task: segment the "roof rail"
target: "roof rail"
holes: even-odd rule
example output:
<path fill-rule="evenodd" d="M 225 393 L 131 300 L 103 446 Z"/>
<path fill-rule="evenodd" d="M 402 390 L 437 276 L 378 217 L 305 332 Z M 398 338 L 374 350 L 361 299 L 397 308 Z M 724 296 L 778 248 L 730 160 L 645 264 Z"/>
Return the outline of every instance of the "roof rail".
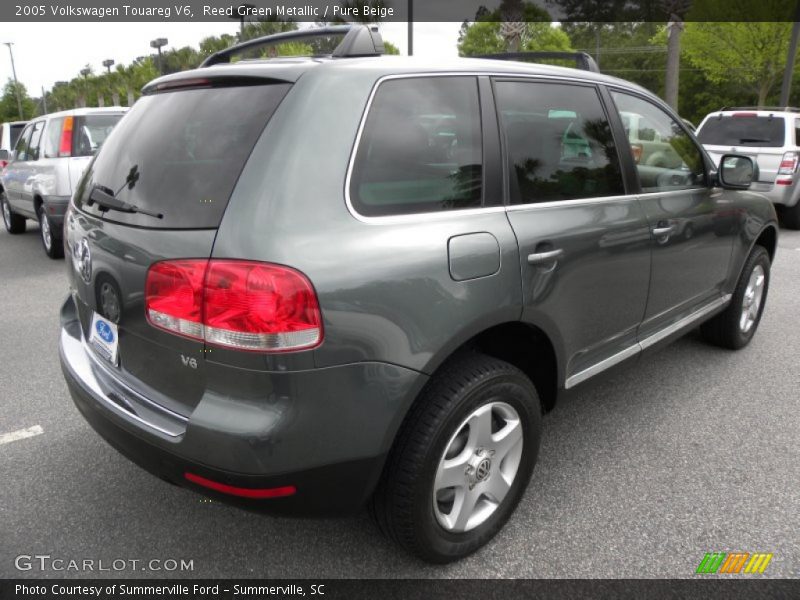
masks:
<path fill-rule="evenodd" d="M 594 59 L 588 54 L 584 52 L 539 51 L 537 52 L 517 52 L 479 55 L 474 58 L 480 58 L 529 62 L 539 62 L 543 59 L 565 59 L 575 61 L 577 69 L 595 72 L 599 72 L 599 69 Z"/>
<path fill-rule="evenodd" d="M 209 56 L 201 63 L 200 67 L 206 67 L 222 63 L 229 63 L 232 56 L 253 48 L 271 46 L 290 41 L 327 37 L 335 35 L 344 36 L 331 55 L 335 58 L 378 56 L 382 55 L 385 51 L 382 37 L 376 25 L 339 25 L 304 29 L 274 34 L 248 40 L 217 52 Z"/>
<path fill-rule="evenodd" d="M 800 112 L 800 108 L 785 106 L 787 107 L 769 106 L 758 107 L 756 106 L 747 106 L 743 107 L 739 106 L 735 107 L 728 107 L 726 106 L 719 109 L 720 111 L 743 110 L 754 110 L 769 111 L 792 112 Z"/>

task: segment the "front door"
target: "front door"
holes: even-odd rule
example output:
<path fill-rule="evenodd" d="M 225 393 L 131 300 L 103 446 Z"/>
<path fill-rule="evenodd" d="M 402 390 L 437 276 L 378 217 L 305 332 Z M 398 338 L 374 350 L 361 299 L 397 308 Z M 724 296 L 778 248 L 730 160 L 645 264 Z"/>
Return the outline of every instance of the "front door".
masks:
<path fill-rule="evenodd" d="M 719 303 L 722 286 L 728 276 L 735 229 L 735 216 L 721 190 L 710 187 L 703 152 L 681 124 L 660 107 L 645 98 L 620 91 L 611 91 L 612 96 L 621 113 L 633 116 L 638 122 L 647 124 L 630 143 L 641 187 L 640 201 L 645 211 L 651 232 L 652 266 L 650 289 L 645 316 L 639 336 L 643 340 L 713 303 Z"/>

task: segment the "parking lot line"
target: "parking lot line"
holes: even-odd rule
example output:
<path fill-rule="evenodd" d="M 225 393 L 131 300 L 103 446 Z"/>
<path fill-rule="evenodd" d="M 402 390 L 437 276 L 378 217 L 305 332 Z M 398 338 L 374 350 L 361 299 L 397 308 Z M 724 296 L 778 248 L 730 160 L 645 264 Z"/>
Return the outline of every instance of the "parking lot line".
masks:
<path fill-rule="evenodd" d="M 43 433 L 43 427 L 36 425 L 31 427 L 4 434 L 0 434 L 0 445 L 39 435 Z"/>

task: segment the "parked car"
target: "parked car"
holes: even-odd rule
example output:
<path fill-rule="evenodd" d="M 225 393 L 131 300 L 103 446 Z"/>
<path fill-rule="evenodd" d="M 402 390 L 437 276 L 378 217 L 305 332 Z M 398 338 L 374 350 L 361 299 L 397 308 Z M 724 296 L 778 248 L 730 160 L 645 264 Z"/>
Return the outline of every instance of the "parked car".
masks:
<path fill-rule="evenodd" d="M 7 165 L 8 159 L 13 151 L 18 137 L 24 127 L 28 121 L 13 121 L 0 124 L 0 172 Z"/>
<path fill-rule="evenodd" d="M 101 108 L 83 108 L 54 113 L 37 118 L 28 123 L 19 136 L 7 166 L 0 174 L 0 199 L 5 227 L 10 234 L 24 233 L 27 219 L 34 219 L 39 222 L 43 247 L 50 258 L 63 258 L 62 230 L 64 213 L 75 186 L 85 168 L 127 109 L 123 107 Z"/>
<path fill-rule="evenodd" d="M 97 432 L 130 460 L 166 480 L 242 506 L 279 514 L 343 514 L 368 505 L 381 530 L 417 556 L 432 562 L 453 561 L 485 545 L 507 521 L 527 487 L 539 450 L 543 416 L 567 390 L 701 326 L 710 343 L 739 349 L 752 340 L 764 308 L 777 237 L 775 210 L 762 195 L 747 192 L 754 165 L 748 157 L 728 155 L 719 171 L 673 110 L 643 88 L 610 76 L 564 68 L 482 59 L 425 60 L 380 56 L 382 44 L 370 26 L 302 31 L 289 37 L 347 32 L 331 58 L 225 62 L 238 50 L 275 39 L 260 40 L 214 55 L 201 68 L 155 79 L 112 134 L 77 186 L 65 225 L 70 293 L 61 310 L 60 359 L 75 405 Z M 620 112 L 645 116 L 682 162 L 668 167 L 635 163 Z M 691 236 L 677 235 L 677 221 L 696 223 Z"/>
<path fill-rule="evenodd" d="M 757 164 L 756 179 L 751 186 L 751 190 L 763 193 L 774 203 L 783 224 L 790 229 L 800 229 L 800 178 L 797 173 L 800 159 L 800 108 L 763 108 L 742 107 L 723 109 L 705 116 L 696 135 L 717 165 L 725 153 L 733 152 L 751 157 Z"/>

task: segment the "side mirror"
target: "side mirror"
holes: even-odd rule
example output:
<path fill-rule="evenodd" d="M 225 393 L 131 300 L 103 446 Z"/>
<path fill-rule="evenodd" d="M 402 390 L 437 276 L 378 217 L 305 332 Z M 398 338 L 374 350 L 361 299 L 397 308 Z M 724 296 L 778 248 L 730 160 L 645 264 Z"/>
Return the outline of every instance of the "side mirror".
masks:
<path fill-rule="evenodd" d="M 9 159 L 9 154 L 8 150 L 4 149 L 0 149 L 0 161 L 8 161 Z"/>
<path fill-rule="evenodd" d="M 728 189 L 748 189 L 751 183 L 757 174 L 757 169 L 750 157 L 740 155 L 726 154 L 721 157 L 719 166 L 718 179 L 721 187 Z"/>

